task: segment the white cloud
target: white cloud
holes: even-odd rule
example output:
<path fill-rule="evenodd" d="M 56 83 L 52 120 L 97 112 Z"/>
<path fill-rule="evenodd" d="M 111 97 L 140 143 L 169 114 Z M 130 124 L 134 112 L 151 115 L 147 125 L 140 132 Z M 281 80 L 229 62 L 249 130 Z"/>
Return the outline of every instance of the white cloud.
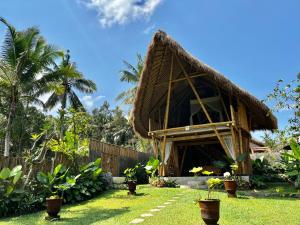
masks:
<path fill-rule="evenodd" d="M 157 25 L 153 24 L 147 27 L 143 30 L 143 33 L 147 35 L 148 34 L 157 27 L 155 26 Z"/>
<path fill-rule="evenodd" d="M 162 0 L 81 0 L 80 2 L 84 3 L 88 8 L 92 9 L 97 11 L 100 24 L 104 27 L 109 27 L 115 24 L 121 25 L 139 19 L 145 19 L 149 18 Z"/>
<path fill-rule="evenodd" d="M 103 98 L 104 98 L 106 97 L 101 95 L 94 97 L 90 95 L 86 95 L 84 96 L 80 99 L 85 106 L 90 109 L 91 108 L 95 105 L 96 102 Z"/>

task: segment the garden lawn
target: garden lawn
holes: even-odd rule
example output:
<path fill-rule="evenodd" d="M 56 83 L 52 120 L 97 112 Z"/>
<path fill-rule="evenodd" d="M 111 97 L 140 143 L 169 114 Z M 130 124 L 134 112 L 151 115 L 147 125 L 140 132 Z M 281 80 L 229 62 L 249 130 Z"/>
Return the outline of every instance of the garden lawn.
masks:
<path fill-rule="evenodd" d="M 59 222 L 50 222 L 43 220 L 46 215 L 44 211 L 18 217 L 8 218 L 0 220 L 0 225 L 12 225 L 57 224 L 88 225 L 88 224 L 111 225 L 124 225 L 136 218 L 141 218 L 141 214 L 151 213 L 153 216 L 145 218 L 141 225 L 198 225 L 203 224 L 199 212 L 199 207 L 192 202 L 200 194 L 204 197 L 207 191 L 202 191 L 190 189 L 154 188 L 147 185 L 138 186 L 137 196 L 127 196 L 127 191 L 123 190 L 112 190 L 94 199 L 74 205 L 64 206 L 60 214 L 62 218 Z M 236 199 L 227 198 L 226 193 L 218 192 L 213 195 L 221 199 L 221 217 L 219 223 L 221 225 L 283 225 L 300 225 L 300 200 L 284 198 L 277 199 L 271 198 L 262 198 L 244 197 Z M 167 206 L 160 211 L 154 212 L 148 211 L 162 205 Z M 167 200 L 177 200 L 168 204 L 164 204 Z M 172 198 L 179 194 L 184 194 L 176 198 Z"/>

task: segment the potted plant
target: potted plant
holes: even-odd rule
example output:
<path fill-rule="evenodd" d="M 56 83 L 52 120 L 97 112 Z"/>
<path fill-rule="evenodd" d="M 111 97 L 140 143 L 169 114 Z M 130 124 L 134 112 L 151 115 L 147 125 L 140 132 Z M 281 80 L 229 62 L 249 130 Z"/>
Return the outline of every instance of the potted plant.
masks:
<path fill-rule="evenodd" d="M 212 199 L 211 194 L 214 188 L 218 185 L 222 183 L 222 180 L 218 178 L 211 178 L 207 180 L 208 190 L 207 198 L 203 199 L 200 198 L 195 201 L 198 203 L 201 210 L 201 216 L 206 225 L 214 225 L 218 222 L 220 214 L 220 200 L 215 198 L 213 198 Z"/>
<path fill-rule="evenodd" d="M 127 183 L 129 192 L 128 191 L 128 195 L 134 195 L 136 194 L 135 190 L 136 192 L 136 180 L 137 182 L 136 175 L 136 169 L 135 167 L 133 168 L 128 168 L 124 171 L 125 177 L 126 175 L 125 182 Z"/>
<path fill-rule="evenodd" d="M 51 220 L 55 219 L 59 219 L 60 217 L 58 214 L 60 211 L 62 205 L 63 199 L 63 193 L 70 188 L 76 184 L 76 179 L 81 175 L 79 175 L 75 177 L 66 177 L 66 175 L 68 171 L 62 164 L 58 164 L 55 168 L 53 173 L 47 173 L 39 172 L 37 175 L 37 180 L 42 184 L 49 196 L 46 200 L 46 208 L 48 215 L 47 219 Z"/>
<path fill-rule="evenodd" d="M 230 164 L 231 170 L 231 174 L 230 172 L 226 172 L 222 175 L 224 175 L 224 185 L 226 192 L 227 190 L 228 197 L 235 198 L 237 197 L 236 193 L 238 184 L 237 186 L 236 172 L 238 168 L 238 165 L 236 164 L 232 164 L 231 166 Z"/>

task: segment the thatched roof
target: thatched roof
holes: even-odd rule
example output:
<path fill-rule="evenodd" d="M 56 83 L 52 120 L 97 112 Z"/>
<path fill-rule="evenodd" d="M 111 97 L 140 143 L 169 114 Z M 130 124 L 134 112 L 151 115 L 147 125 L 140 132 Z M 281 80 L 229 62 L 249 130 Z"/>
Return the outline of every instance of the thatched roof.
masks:
<path fill-rule="evenodd" d="M 144 137 L 147 137 L 149 115 L 158 104 L 163 104 L 163 100 L 166 95 L 168 85 L 166 85 L 169 78 L 172 53 L 175 54 L 182 63 L 185 69 L 191 74 L 196 72 L 207 74 L 207 80 L 219 87 L 221 91 L 233 96 L 237 97 L 240 101 L 244 102 L 251 117 L 252 130 L 277 129 L 277 121 L 270 111 L 268 107 L 256 98 L 230 81 L 223 75 L 195 58 L 181 47 L 181 46 L 163 31 L 156 32 L 150 45 L 149 45 L 144 68 L 141 77 L 137 92 L 133 110 L 133 120 L 135 130 Z M 173 75 L 173 79 L 176 79 L 183 75 L 179 65 L 174 65 Z M 178 90 L 184 86 L 178 85 L 173 88 Z"/>

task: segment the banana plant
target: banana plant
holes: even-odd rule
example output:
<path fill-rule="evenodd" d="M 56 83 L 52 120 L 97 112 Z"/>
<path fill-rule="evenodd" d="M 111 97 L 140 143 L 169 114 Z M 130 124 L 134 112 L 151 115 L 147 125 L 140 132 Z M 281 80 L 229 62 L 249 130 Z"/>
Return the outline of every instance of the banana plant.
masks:
<path fill-rule="evenodd" d="M 296 177 L 295 182 L 295 187 L 299 189 L 300 187 L 300 145 L 293 139 L 291 139 L 290 142 L 291 152 L 286 152 L 282 153 L 283 158 L 286 163 L 287 161 L 288 170 L 287 175 L 292 177 Z"/>

